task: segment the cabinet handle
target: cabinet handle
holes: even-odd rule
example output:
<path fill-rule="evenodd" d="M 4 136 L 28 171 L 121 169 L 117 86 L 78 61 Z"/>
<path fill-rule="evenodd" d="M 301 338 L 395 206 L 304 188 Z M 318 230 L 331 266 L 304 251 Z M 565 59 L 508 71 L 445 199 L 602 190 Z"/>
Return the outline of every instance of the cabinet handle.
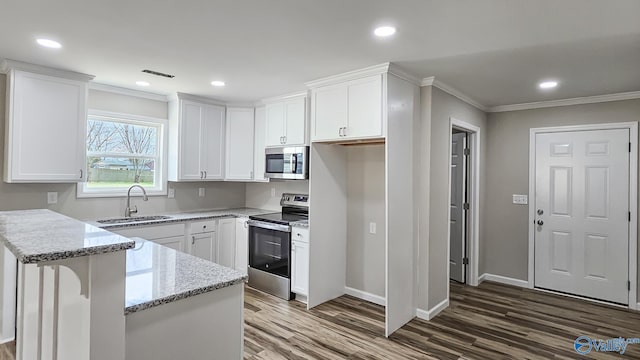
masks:
<path fill-rule="evenodd" d="M 203 176 L 203 172 L 201 169 L 200 173 L 200 177 L 202 180 Z"/>
<path fill-rule="evenodd" d="M 343 132 L 343 137 L 346 137 L 347 135 L 347 127 L 343 127 L 343 131 L 342 134 Z"/>
<path fill-rule="evenodd" d="M 207 177 L 207 172 L 205 169 L 204 174 L 204 179 L 208 178 Z"/>
<path fill-rule="evenodd" d="M 80 169 L 80 177 L 78 178 L 83 179 L 83 169 Z"/>
<path fill-rule="evenodd" d="M 343 135 L 342 130 L 343 132 L 343 127 L 339 128 L 339 136 L 342 137 Z"/>
<path fill-rule="evenodd" d="M 195 243 L 195 236 L 192 236 L 192 245 L 196 244 Z"/>
<path fill-rule="evenodd" d="M 285 136 L 283 136 L 283 144 L 286 144 L 287 142 L 287 137 Z"/>

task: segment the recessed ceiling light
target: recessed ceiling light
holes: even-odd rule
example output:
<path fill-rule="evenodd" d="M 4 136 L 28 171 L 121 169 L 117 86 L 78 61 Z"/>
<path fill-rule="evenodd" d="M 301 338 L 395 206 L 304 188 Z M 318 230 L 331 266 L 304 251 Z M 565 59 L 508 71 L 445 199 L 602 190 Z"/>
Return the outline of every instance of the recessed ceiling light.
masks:
<path fill-rule="evenodd" d="M 146 87 L 146 86 L 150 86 L 150 83 L 145 81 L 136 81 L 136 85 Z"/>
<path fill-rule="evenodd" d="M 396 33 L 396 28 L 391 26 L 381 26 L 383 27 L 379 27 L 374 30 L 374 34 L 379 37 L 387 37 L 392 35 Z"/>
<path fill-rule="evenodd" d="M 63 46 L 58 42 L 53 40 L 40 38 L 41 39 L 37 39 L 37 43 L 43 47 L 59 49 Z"/>
<path fill-rule="evenodd" d="M 224 81 L 220 81 L 216 80 L 218 81 L 212 81 L 211 84 L 212 86 L 219 87 L 224 87 L 226 85 Z"/>
<path fill-rule="evenodd" d="M 558 83 L 557 81 L 546 81 L 539 83 L 539 85 L 538 85 L 540 89 L 551 89 L 557 87 Z"/>

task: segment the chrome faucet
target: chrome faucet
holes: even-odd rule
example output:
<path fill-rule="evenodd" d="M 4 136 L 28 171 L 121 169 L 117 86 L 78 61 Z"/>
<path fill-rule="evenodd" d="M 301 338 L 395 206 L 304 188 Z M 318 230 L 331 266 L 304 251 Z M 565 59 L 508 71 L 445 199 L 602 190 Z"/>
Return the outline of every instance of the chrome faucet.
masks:
<path fill-rule="evenodd" d="M 130 200 L 131 196 L 130 194 L 132 189 L 136 187 L 140 188 L 142 190 L 143 194 L 143 201 L 148 201 L 148 197 L 146 193 L 146 190 L 141 186 L 136 184 L 131 186 L 128 190 L 127 195 L 127 199 L 125 211 L 125 217 L 131 217 L 131 215 L 136 214 L 138 211 L 137 206 L 134 207 L 134 209 L 131 209 Z"/>

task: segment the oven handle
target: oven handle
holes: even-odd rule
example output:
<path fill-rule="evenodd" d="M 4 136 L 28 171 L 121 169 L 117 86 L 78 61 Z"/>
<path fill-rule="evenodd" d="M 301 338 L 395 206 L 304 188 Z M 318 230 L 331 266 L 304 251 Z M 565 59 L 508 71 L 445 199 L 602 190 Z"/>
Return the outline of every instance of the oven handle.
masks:
<path fill-rule="evenodd" d="M 270 223 L 251 220 L 247 221 L 247 223 L 250 226 L 272 230 L 290 233 L 291 232 L 291 228 L 289 225 L 285 225 Z"/>

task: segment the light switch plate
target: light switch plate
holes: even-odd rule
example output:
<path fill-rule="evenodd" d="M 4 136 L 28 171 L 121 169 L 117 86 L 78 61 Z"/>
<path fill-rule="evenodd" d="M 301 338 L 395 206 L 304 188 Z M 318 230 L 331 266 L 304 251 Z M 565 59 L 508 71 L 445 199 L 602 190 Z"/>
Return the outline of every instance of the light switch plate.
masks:
<path fill-rule="evenodd" d="M 169 188 L 168 191 L 168 198 L 175 198 L 175 188 Z"/>
<path fill-rule="evenodd" d="M 205 197 L 205 188 L 199 188 L 198 196 L 201 197 Z"/>
<path fill-rule="evenodd" d="M 57 204 L 58 200 L 58 193 L 56 192 L 47 192 L 47 204 L 51 205 L 53 204 Z"/>
<path fill-rule="evenodd" d="M 376 234 L 376 225 L 378 225 L 374 222 L 370 222 L 370 228 L 369 230 L 370 234 Z"/>
<path fill-rule="evenodd" d="M 514 194 L 513 195 L 513 201 L 512 199 L 513 204 L 522 205 L 527 205 L 528 203 L 528 195 Z"/>

